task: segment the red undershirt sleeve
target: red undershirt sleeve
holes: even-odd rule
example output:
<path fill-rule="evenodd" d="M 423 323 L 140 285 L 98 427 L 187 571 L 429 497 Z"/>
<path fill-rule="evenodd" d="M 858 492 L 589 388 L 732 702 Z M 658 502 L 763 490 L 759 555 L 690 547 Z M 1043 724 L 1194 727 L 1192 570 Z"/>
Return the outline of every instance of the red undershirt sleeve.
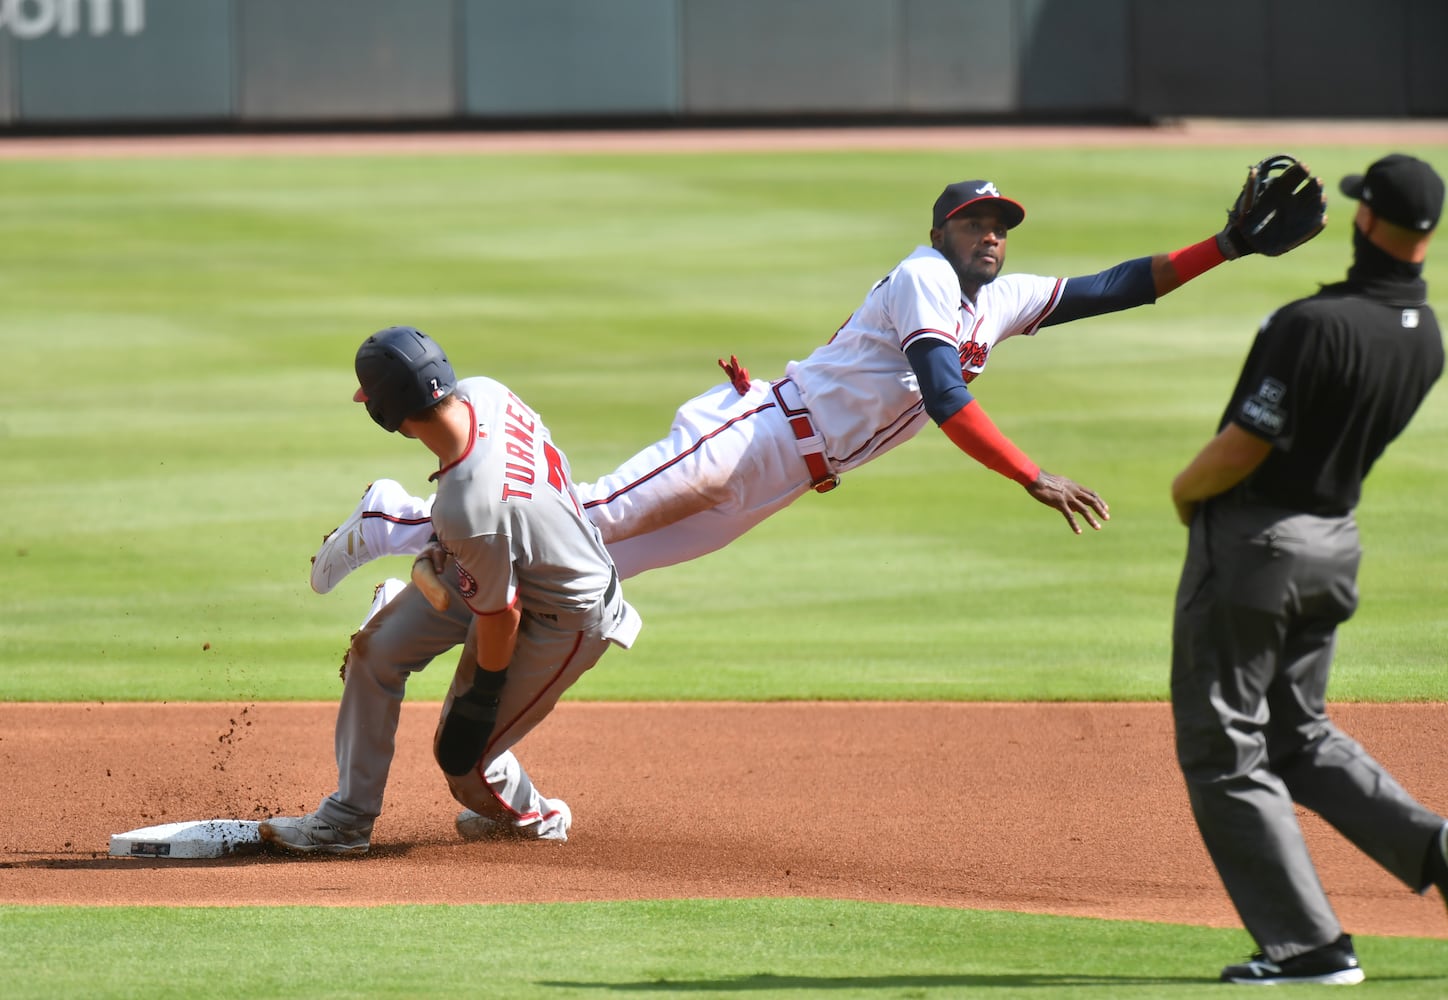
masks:
<path fill-rule="evenodd" d="M 940 425 L 952 442 L 973 459 L 1024 486 L 1030 485 L 1040 475 L 1040 467 L 1033 462 L 999 430 L 976 400 L 972 400 Z"/>
<path fill-rule="evenodd" d="M 1183 284 L 1227 260 L 1223 254 L 1215 235 L 1185 248 L 1173 252 L 1167 255 Z"/>

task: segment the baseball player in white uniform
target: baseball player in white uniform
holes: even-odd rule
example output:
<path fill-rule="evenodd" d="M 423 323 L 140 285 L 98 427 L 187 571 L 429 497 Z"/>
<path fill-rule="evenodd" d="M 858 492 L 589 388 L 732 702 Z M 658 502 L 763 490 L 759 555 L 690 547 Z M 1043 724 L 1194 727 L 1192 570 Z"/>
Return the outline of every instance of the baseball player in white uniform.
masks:
<path fill-rule="evenodd" d="M 568 462 L 537 415 L 504 385 L 486 377 L 458 380 L 438 344 L 413 327 L 392 327 L 370 336 L 357 351 L 358 399 L 381 427 L 421 441 L 439 458 L 438 487 L 428 520 L 445 555 L 439 575 L 447 605 L 439 610 L 413 585 L 406 586 L 372 615 L 351 642 L 344 668 L 345 685 L 335 729 L 339 788 L 307 816 L 274 818 L 258 825 L 262 840 L 292 853 L 360 854 L 368 851 L 374 820 L 380 815 L 406 681 L 436 656 L 461 642 L 464 648 L 440 715 L 434 751 L 455 799 L 467 809 L 458 817 L 459 832 L 471 839 L 494 835 L 565 841 L 573 816 L 565 803 L 539 793 L 510 749 L 549 714 L 562 694 L 613 645 L 629 647 L 640 629 L 639 617 L 624 600 L 614 564 L 573 489 Z"/>
<path fill-rule="evenodd" d="M 1082 533 L 1078 516 L 1097 531 L 1109 516 L 1107 504 L 1095 491 L 1042 469 L 998 430 L 968 386 L 984 371 L 995 345 L 1012 336 L 1035 334 L 1043 327 L 1146 304 L 1243 251 L 1228 229 L 1175 252 L 1132 259 L 1098 273 L 1069 279 L 1002 273 L 1009 231 L 1024 221 L 1025 209 L 984 179 L 946 186 L 934 205 L 929 246 L 918 247 L 878 282 L 834 336 L 775 380 L 751 379 L 736 359 L 719 363 L 731 378 L 680 406 L 669 434 L 595 482 L 576 484 L 586 514 L 597 525 L 622 578 L 688 560 L 723 547 L 807 492 L 828 493 L 849 471 L 905 442 L 932 420 L 971 458 L 1019 483 L 1032 498 L 1061 512 L 1073 532 Z M 326 538 L 312 563 L 311 587 L 325 594 L 358 565 L 384 554 L 418 554 L 430 537 L 428 503 L 389 479 L 374 482 L 347 520 Z"/>

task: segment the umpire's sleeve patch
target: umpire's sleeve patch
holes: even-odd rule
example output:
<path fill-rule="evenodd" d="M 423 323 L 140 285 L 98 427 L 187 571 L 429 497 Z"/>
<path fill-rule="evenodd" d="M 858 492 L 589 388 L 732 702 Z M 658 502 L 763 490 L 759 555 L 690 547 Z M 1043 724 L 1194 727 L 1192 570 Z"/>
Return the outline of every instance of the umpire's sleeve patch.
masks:
<path fill-rule="evenodd" d="M 1259 430 L 1268 436 L 1279 436 L 1285 428 L 1287 413 L 1283 405 L 1287 390 L 1283 384 L 1272 378 L 1265 378 L 1255 394 L 1243 400 L 1239 410 L 1239 416 L 1242 423 Z"/>

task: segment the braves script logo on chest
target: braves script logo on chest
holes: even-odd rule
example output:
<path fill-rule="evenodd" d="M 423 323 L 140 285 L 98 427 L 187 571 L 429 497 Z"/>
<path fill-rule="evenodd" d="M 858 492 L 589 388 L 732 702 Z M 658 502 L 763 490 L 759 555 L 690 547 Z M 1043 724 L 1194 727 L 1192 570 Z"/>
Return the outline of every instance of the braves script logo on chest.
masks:
<path fill-rule="evenodd" d="M 959 349 L 960 364 L 963 378 L 968 383 L 981 373 L 979 369 L 983 368 L 987 361 L 990 350 L 990 345 L 972 341 L 962 343 Z"/>

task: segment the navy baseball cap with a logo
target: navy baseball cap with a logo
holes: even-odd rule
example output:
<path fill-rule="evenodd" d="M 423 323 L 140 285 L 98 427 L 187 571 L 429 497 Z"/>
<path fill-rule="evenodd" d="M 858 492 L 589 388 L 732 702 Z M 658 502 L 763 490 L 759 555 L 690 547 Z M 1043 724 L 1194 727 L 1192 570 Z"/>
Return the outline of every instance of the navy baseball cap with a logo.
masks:
<path fill-rule="evenodd" d="M 985 180 L 970 180 L 950 184 L 935 202 L 932 220 L 932 228 L 941 229 L 949 219 L 970 205 L 990 203 L 1001 212 L 1008 229 L 1020 225 L 1025 216 L 1025 209 L 1018 203 L 1002 196 L 994 184 Z"/>
<path fill-rule="evenodd" d="M 1340 190 L 1345 196 L 1361 201 L 1378 216 L 1391 223 L 1416 232 L 1429 232 L 1436 227 L 1443 208 L 1445 186 L 1443 180 L 1427 162 L 1405 154 L 1393 153 L 1372 163 L 1365 174 L 1349 175 L 1341 179 Z"/>

